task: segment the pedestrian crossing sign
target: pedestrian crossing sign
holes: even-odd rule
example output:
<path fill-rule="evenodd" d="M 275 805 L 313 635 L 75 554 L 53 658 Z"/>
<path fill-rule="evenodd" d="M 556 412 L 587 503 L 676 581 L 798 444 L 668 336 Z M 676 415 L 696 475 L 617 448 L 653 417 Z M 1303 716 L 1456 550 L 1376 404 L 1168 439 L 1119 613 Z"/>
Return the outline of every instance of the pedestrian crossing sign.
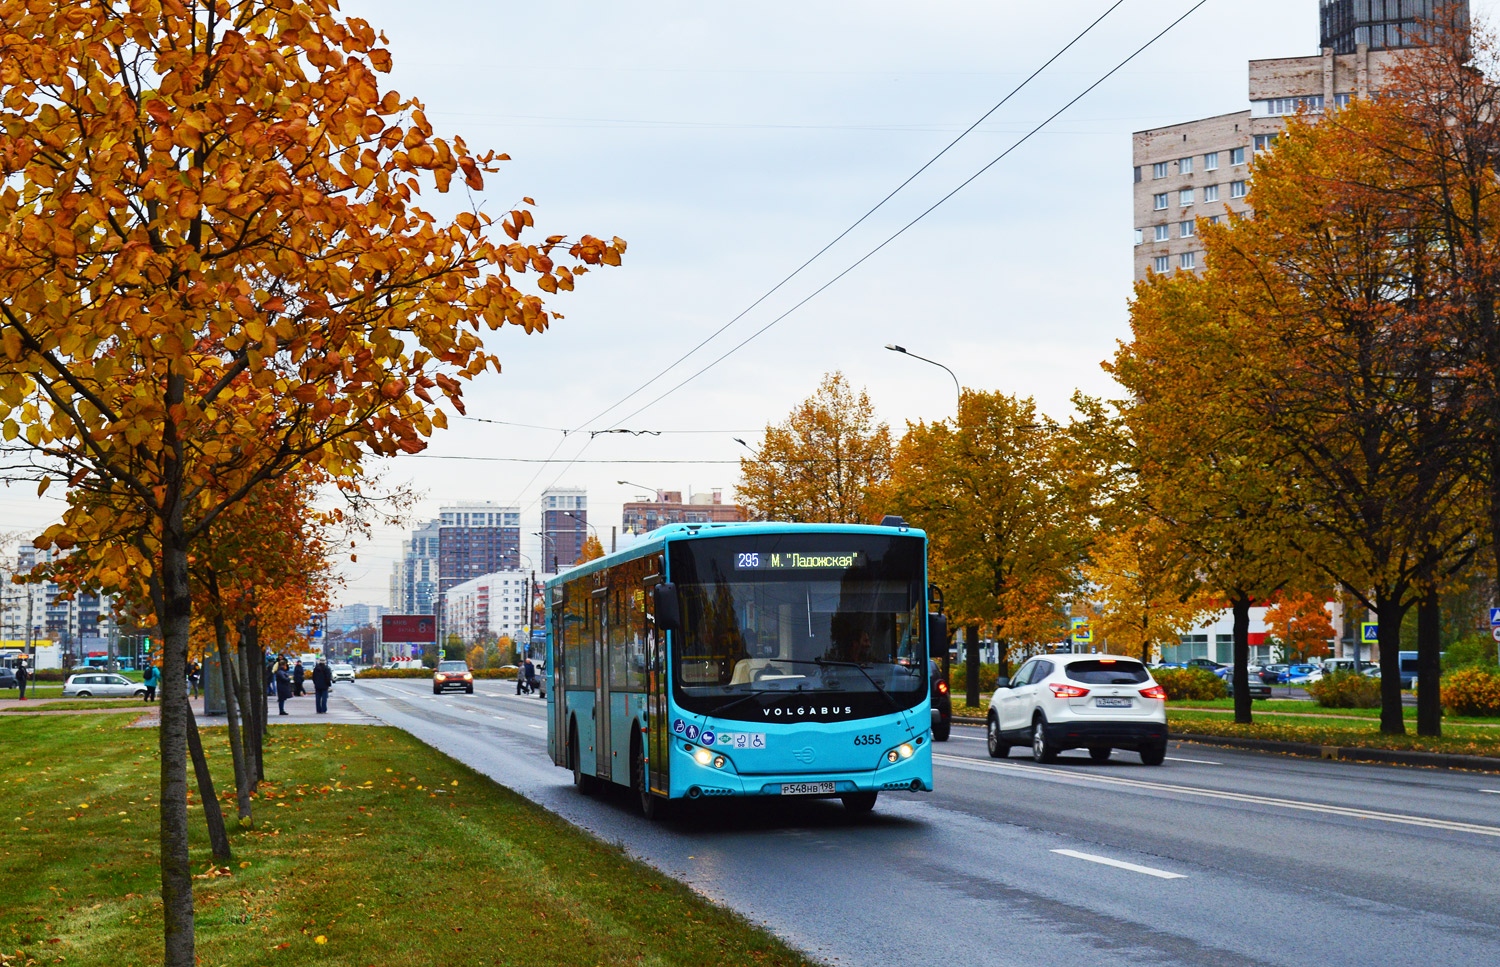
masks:
<path fill-rule="evenodd" d="M 1087 618 L 1079 617 L 1071 619 L 1071 640 L 1074 645 L 1082 645 L 1091 643 L 1092 638 L 1090 625 Z"/>
<path fill-rule="evenodd" d="M 1366 622 L 1361 624 L 1361 642 L 1368 644 L 1379 644 L 1378 627 L 1378 623 L 1370 622 Z"/>

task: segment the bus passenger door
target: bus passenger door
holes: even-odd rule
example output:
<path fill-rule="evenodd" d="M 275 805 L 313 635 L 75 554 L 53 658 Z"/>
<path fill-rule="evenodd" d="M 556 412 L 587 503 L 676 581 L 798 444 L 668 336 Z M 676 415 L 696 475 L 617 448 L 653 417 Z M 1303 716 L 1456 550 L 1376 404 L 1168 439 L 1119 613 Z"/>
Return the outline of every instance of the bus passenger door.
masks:
<path fill-rule="evenodd" d="M 565 653 L 563 589 L 557 589 L 552 593 L 551 626 L 549 631 L 546 675 L 551 677 L 546 694 L 553 714 L 551 734 L 554 740 L 553 760 L 556 765 L 568 766 L 568 719 L 565 678 L 566 663 L 575 657 Z"/>
<path fill-rule="evenodd" d="M 646 682 L 647 740 L 645 747 L 648 760 L 648 786 L 664 794 L 669 791 L 667 767 L 672 736 L 667 715 L 666 646 L 664 635 L 656 626 L 652 588 L 661 582 L 661 577 L 652 575 L 644 580 L 644 637 L 646 644 L 647 678 Z"/>
<path fill-rule="evenodd" d="M 610 612 L 609 585 L 593 590 L 592 645 L 595 654 L 594 707 L 595 729 L 596 776 L 606 781 L 611 779 L 610 734 L 610 723 L 611 715 L 608 680 Z"/>

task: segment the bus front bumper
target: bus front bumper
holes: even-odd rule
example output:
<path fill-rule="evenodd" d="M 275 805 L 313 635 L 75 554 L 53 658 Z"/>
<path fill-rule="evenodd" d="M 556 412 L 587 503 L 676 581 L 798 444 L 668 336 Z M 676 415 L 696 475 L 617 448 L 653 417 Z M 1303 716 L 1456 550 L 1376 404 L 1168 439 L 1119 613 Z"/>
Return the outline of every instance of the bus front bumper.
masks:
<path fill-rule="evenodd" d="M 925 741 L 914 756 L 870 770 L 853 772 L 805 773 L 770 776 L 759 774 L 743 776 L 736 774 L 729 762 L 724 769 L 700 764 L 686 756 L 673 758 L 671 785 L 673 798 L 777 796 L 834 797 L 862 792 L 898 791 L 929 792 L 933 790 L 930 745 Z"/>

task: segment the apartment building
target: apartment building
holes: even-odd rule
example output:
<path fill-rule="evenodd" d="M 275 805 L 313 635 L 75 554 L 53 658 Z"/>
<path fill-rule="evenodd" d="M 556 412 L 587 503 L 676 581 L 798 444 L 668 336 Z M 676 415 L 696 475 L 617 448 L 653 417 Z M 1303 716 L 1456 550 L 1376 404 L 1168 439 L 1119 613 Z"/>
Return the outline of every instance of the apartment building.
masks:
<path fill-rule="evenodd" d="M 1249 161 L 1272 145 L 1289 117 L 1301 113 L 1320 115 L 1377 90 L 1399 50 L 1423 43 L 1435 14 L 1446 10 L 1467 21 L 1468 2 L 1450 4 L 1442 0 L 1320 0 L 1320 54 L 1248 62 L 1248 109 L 1133 133 L 1134 192 L 1134 278 L 1143 280 L 1148 274 L 1201 269 L 1204 255 L 1198 232 L 1203 221 L 1216 222 L 1231 213 L 1249 213 Z"/>

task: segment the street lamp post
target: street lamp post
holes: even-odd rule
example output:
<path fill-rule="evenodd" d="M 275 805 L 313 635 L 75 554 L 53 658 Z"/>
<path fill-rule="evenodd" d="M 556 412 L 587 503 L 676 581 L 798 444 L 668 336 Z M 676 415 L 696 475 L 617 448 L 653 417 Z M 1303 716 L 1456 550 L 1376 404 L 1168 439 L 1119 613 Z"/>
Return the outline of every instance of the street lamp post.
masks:
<path fill-rule="evenodd" d="M 948 373 L 955 383 L 956 394 L 958 403 L 961 408 L 962 389 L 957 377 L 949 367 L 936 361 L 913 353 L 898 344 L 886 344 L 885 349 L 897 352 L 942 368 Z M 957 418 L 957 409 L 954 417 Z"/>
<path fill-rule="evenodd" d="M 553 550 L 552 559 L 554 567 L 553 572 L 554 574 L 558 573 L 558 563 L 556 555 L 556 549 L 555 540 L 552 536 L 542 532 L 533 532 L 535 536 L 539 537 L 545 542 L 551 540 Z M 546 545 L 544 542 L 542 551 L 544 560 L 544 566 L 545 568 Z"/>

